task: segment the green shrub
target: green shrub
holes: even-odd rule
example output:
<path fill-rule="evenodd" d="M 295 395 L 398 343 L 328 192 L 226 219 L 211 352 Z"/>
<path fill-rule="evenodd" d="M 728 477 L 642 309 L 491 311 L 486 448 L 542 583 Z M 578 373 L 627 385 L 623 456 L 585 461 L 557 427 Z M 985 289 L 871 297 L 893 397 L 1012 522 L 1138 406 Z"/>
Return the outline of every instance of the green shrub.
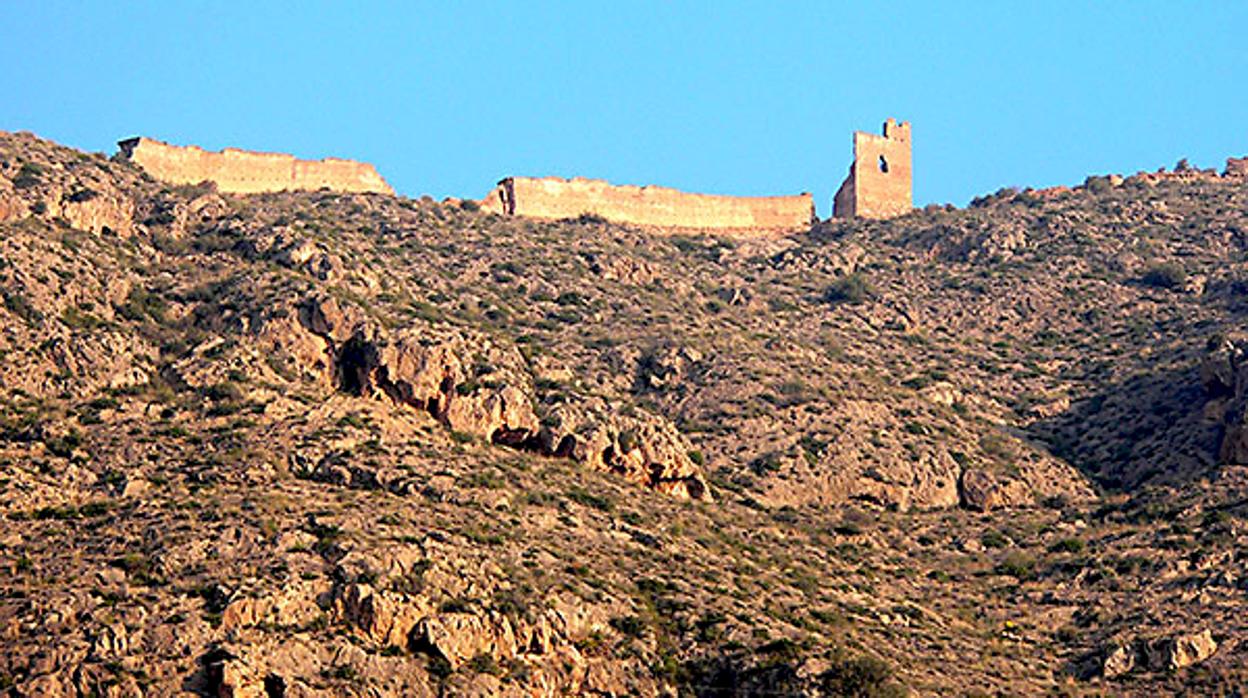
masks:
<path fill-rule="evenodd" d="M 1006 547 L 1010 542 L 1008 537 L 1000 531 L 994 530 L 989 530 L 982 534 L 981 539 L 981 543 L 987 548 L 994 549 Z"/>
<path fill-rule="evenodd" d="M 827 695 L 851 698 L 903 698 L 909 694 L 904 687 L 894 682 L 892 668 L 882 660 L 872 657 L 861 657 L 849 658 L 838 652 L 838 656 L 833 659 L 828 669 L 819 675 L 820 686 Z"/>
<path fill-rule="evenodd" d="M 609 623 L 612 628 L 624 635 L 639 638 L 644 636 L 647 626 L 646 622 L 641 618 L 637 616 L 627 616 L 610 619 Z"/>
<path fill-rule="evenodd" d="M 468 670 L 475 674 L 488 674 L 497 676 L 501 674 L 502 670 L 494 657 L 487 653 L 482 653 L 473 657 L 468 663 Z"/>
<path fill-rule="evenodd" d="M 1086 543 L 1082 539 L 1074 538 L 1066 538 L 1058 541 L 1049 548 L 1050 552 L 1063 553 L 1080 553 L 1085 549 Z"/>
<path fill-rule="evenodd" d="M 636 432 L 632 430 L 626 430 L 619 434 L 617 441 L 622 453 L 628 453 L 634 450 L 638 444 L 638 436 Z"/>
<path fill-rule="evenodd" d="M 591 212 L 582 212 L 578 217 L 566 219 L 566 222 L 582 225 L 606 225 L 610 222 L 604 217 L 599 214 Z"/>
<path fill-rule="evenodd" d="M 1036 560 L 1029 555 L 1019 552 L 1011 552 L 996 566 L 995 570 L 997 574 L 1013 577 L 1021 581 L 1034 579 Z"/>
<path fill-rule="evenodd" d="M 43 316 L 29 301 L 24 295 L 6 290 L 0 289 L 0 296 L 3 300 L 4 307 L 9 311 L 21 318 L 29 324 L 37 323 L 42 320 Z"/>
<path fill-rule="evenodd" d="M 605 512 L 611 512 L 614 508 L 614 502 L 608 498 L 590 493 L 582 489 L 575 488 L 568 491 L 566 495 L 568 498 L 580 504 Z"/>
<path fill-rule="evenodd" d="M 68 327 L 75 330 L 88 331 L 93 330 L 103 325 L 103 321 L 79 307 L 66 307 L 62 313 L 61 320 Z"/>
<path fill-rule="evenodd" d="M 1141 278 L 1141 283 L 1150 287 L 1170 290 L 1182 288 L 1186 284 L 1187 274 L 1183 268 L 1175 263 L 1170 262 L 1156 265 L 1148 269 Z"/>
<path fill-rule="evenodd" d="M 872 290 L 864 277 L 859 273 L 855 273 L 839 278 L 831 284 L 824 294 L 824 300 L 829 303 L 838 304 L 842 303 L 851 304 L 856 304 L 864 302 L 872 296 Z"/>
<path fill-rule="evenodd" d="M 118 313 L 127 320 L 140 321 L 149 317 L 158 323 L 164 323 L 166 319 L 167 304 L 161 297 L 139 286 L 133 286 L 130 291 L 124 304 L 117 307 Z"/>
<path fill-rule="evenodd" d="M 1109 176 L 1090 176 L 1085 179 L 1084 186 L 1088 191 L 1094 194 L 1105 194 L 1113 188 Z"/>
<path fill-rule="evenodd" d="M 23 163 L 12 181 L 14 188 L 19 189 L 26 189 L 36 186 L 41 183 L 43 174 L 45 174 L 45 170 L 42 166 L 32 163 Z"/>

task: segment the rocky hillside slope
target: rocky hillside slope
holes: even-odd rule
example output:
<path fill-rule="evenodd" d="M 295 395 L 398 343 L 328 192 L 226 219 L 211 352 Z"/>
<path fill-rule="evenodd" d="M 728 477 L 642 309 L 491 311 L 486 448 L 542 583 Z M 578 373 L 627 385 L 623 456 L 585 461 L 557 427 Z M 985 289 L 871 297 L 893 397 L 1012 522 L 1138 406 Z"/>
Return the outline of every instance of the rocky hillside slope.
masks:
<path fill-rule="evenodd" d="M 1101 180 L 1065 192 L 1002 191 L 960 211 L 933 207 L 890 222 L 830 222 L 784 240 L 745 242 L 693 236 L 657 237 L 589 217 L 551 223 L 501 218 L 465 203 L 328 192 L 239 196 L 156 183 L 131 165 L 61 147 L 24 133 L 0 135 L 0 565 L 0 686 L 14 696 L 609 695 L 1140 695 L 1183 690 L 1216 695 L 1244 682 L 1247 573 L 1244 557 L 1248 439 L 1241 316 L 1247 308 L 1248 182 L 1206 173 Z"/>

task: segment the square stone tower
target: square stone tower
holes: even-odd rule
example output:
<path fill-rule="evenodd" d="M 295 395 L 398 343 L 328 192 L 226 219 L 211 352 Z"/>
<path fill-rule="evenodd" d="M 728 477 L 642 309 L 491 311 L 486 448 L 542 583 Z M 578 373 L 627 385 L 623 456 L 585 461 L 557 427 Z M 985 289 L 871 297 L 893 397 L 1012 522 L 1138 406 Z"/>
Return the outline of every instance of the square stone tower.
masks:
<path fill-rule="evenodd" d="M 891 117 L 883 124 L 883 136 L 862 132 L 854 132 L 854 160 L 848 175 L 835 196 L 833 217 L 884 219 L 908 213 L 913 207 L 912 195 L 911 127 L 907 121 L 899 123 Z"/>

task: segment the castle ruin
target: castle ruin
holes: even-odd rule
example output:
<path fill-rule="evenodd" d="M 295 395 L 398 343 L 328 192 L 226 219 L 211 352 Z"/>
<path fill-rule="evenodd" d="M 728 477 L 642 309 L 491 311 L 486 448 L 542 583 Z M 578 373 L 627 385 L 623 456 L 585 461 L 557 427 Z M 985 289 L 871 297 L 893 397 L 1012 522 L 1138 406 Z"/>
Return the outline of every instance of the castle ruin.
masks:
<path fill-rule="evenodd" d="M 605 181 L 581 178 L 506 177 L 480 203 L 483 209 L 502 215 L 554 220 L 594 215 L 610 221 L 648 228 L 657 232 L 698 231 L 737 237 L 775 237 L 805 230 L 818 221 L 812 195 L 744 197 L 690 193 L 659 186 L 613 185 Z M 335 158 L 311 161 L 280 153 L 259 153 L 229 147 L 215 153 L 195 146 L 176 146 L 141 136 L 119 141 L 119 157 L 140 165 L 151 177 L 177 186 L 212 181 L 222 193 L 245 193 L 328 190 L 342 192 L 395 193 L 371 164 Z M 834 200 L 833 217 L 884 219 L 904 214 L 912 210 L 911 124 L 890 118 L 884 123 L 882 136 L 857 131 L 854 135 L 854 161 Z"/>
<path fill-rule="evenodd" d="M 898 123 L 891 117 L 883 125 L 883 135 L 854 132 L 854 160 L 847 176 L 835 196 L 833 216 L 839 218 L 854 218 L 884 219 L 906 214 L 912 210 L 912 182 L 911 131 L 909 122 Z"/>
<path fill-rule="evenodd" d="M 177 185 L 213 182 L 222 193 L 252 193 L 286 191 L 312 191 L 324 188 L 341 192 L 370 192 L 394 195 L 394 191 L 370 164 L 334 158 L 313 161 L 296 159 L 293 155 L 278 153 L 263 153 L 227 148 L 219 152 L 207 151 L 196 146 L 175 146 L 144 137 L 137 137 L 118 142 L 120 157 L 136 163 L 155 179 Z"/>
<path fill-rule="evenodd" d="M 596 215 L 613 222 L 630 224 L 662 230 L 673 229 L 711 230 L 717 233 L 747 237 L 779 235 L 807 229 L 816 218 L 812 196 L 808 192 L 793 196 L 741 197 L 690 193 L 658 186 L 617 186 L 601 180 L 583 179 L 509 177 L 502 180 L 480 203 L 484 209 L 504 216 L 522 216 L 550 220 L 578 217 L 582 214 Z"/>

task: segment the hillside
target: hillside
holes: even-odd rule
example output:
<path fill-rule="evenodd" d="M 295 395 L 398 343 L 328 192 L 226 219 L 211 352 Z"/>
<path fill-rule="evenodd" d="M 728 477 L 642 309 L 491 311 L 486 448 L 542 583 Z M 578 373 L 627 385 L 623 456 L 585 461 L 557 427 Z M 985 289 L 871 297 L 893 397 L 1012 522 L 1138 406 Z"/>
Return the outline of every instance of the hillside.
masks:
<path fill-rule="evenodd" d="M 27 134 L 0 134 L 0 513 L 5 519 L 0 546 L 0 684 L 14 696 L 611 695 L 1227 695 L 1246 675 L 1248 455 L 1240 323 L 1248 303 L 1248 181 L 1208 173 L 1091 180 L 1071 191 L 1002 191 L 961 210 L 932 207 L 886 222 L 826 222 L 806 234 L 764 242 L 649 234 L 588 216 L 552 223 L 500 217 L 465 202 L 326 192 L 234 196 L 204 186 L 164 187 L 130 164 L 62 147 Z"/>

